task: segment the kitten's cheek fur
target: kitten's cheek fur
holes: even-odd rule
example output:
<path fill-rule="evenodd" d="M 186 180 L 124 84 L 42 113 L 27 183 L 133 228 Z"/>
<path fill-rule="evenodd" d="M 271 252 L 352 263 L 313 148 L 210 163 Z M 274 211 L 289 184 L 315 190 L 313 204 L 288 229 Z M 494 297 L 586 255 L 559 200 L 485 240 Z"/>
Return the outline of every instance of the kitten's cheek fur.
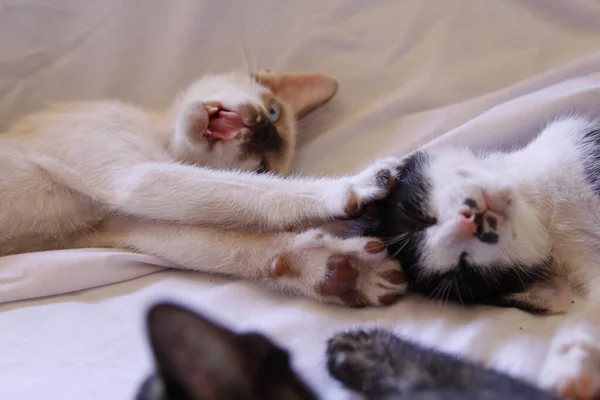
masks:
<path fill-rule="evenodd" d="M 186 140 L 192 143 L 199 143 L 203 138 L 203 136 L 207 129 L 210 121 L 209 113 L 205 104 L 201 102 L 188 105 L 177 118 L 176 123 L 175 134 L 182 140 Z"/>

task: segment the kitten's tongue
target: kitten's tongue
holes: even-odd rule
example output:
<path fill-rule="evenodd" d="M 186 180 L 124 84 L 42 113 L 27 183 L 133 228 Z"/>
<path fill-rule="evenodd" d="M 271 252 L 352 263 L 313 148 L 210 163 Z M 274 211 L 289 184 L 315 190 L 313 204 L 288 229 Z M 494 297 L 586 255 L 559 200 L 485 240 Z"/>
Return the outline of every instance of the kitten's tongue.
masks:
<path fill-rule="evenodd" d="M 223 140 L 231 140 L 236 138 L 241 132 L 245 125 L 241 116 L 235 112 L 220 110 L 218 114 L 210 118 L 210 120 L 206 134 L 207 138 L 217 138 Z"/>

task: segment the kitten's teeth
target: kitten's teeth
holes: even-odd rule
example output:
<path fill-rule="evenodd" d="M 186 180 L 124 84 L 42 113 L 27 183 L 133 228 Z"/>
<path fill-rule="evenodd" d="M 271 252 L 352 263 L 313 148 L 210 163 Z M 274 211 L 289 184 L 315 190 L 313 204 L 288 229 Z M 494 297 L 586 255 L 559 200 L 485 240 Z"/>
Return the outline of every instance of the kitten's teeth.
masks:
<path fill-rule="evenodd" d="M 220 110 L 219 108 L 212 105 L 206 104 L 205 103 L 205 108 L 209 116 L 212 116 L 219 112 Z"/>

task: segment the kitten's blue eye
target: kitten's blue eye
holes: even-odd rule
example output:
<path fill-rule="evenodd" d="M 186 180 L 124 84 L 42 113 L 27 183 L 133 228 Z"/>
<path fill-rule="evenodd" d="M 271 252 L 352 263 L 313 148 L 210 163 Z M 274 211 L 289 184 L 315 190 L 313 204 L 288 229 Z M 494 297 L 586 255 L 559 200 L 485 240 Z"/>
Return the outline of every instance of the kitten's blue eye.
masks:
<path fill-rule="evenodd" d="M 274 100 L 271 100 L 269 104 L 268 113 L 269 120 L 273 123 L 275 123 L 279 120 L 281 116 L 281 112 L 279 104 Z"/>

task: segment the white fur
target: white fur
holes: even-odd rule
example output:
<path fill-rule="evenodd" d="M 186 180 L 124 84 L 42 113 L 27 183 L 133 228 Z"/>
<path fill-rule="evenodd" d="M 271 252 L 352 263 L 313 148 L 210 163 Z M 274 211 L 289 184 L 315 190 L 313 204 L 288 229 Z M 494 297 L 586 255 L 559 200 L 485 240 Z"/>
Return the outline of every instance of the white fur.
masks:
<path fill-rule="evenodd" d="M 482 158 L 477 157 L 469 151 L 459 149 L 438 152 L 431 167 L 432 188 L 430 209 L 434 210 L 439 223 L 427 230 L 426 248 L 424 252 L 427 265 L 439 271 L 443 271 L 449 260 L 457 260 L 462 252 L 466 251 L 475 263 L 486 264 L 499 257 L 505 258 L 508 263 L 512 260 L 535 261 L 539 256 L 548 254 L 550 250 L 548 233 L 544 228 L 544 222 L 528 202 L 520 198 L 520 191 L 514 182 L 520 182 L 524 185 L 529 185 L 529 180 L 523 182 L 524 177 L 518 167 L 518 161 L 501 154 L 489 154 Z M 488 199 L 500 205 L 508 215 L 500 224 L 500 243 L 496 245 L 489 245 L 473 239 L 472 235 L 462 236 L 458 233 L 462 217 L 461 212 L 469 209 L 462 204 L 466 197 L 474 198 L 479 204 L 483 203 L 482 194 L 484 190 Z"/>
<path fill-rule="evenodd" d="M 218 102 L 232 110 L 248 105 L 264 111 L 263 94 L 277 95 L 245 74 L 228 74 L 206 77 L 191 85 L 165 112 L 153 113 L 133 105 L 119 102 L 96 102 L 65 105 L 25 118 L 0 137 L 0 255 L 54 249 L 81 247 L 119 247 L 162 257 L 184 268 L 265 280 L 274 287 L 294 290 L 316 299 L 340 303 L 340 299 L 319 294 L 318 283 L 326 278 L 328 258 L 334 254 L 360 254 L 351 263 L 361 274 L 357 284 L 368 302 L 377 305 L 379 296 L 398 290 L 397 286 L 382 287 L 376 276 L 398 265 L 379 254 L 375 257 L 364 250 L 369 238 L 345 240 L 323 234 L 318 240 L 313 234 L 313 246 L 298 245 L 303 234 L 285 232 L 296 226 L 345 216 L 347 207 L 385 196 L 389 189 L 378 186 L 377 176 L 383 169 L 392 172 L 398 160 L 381 160 L 355 176 L 317 179 L 304 178 L 284 179 L 273 174 L 259 175 L 247 172 L 258 168 L 262 155 L 243 156 L 239 141 L 217 142 L 212 150 L 193 124 L 205 117 L 203 107 L 207 102 Z M 288 133 L 282 153 L 276 157 L 270 154 L 273 173 L 286 173 L 291 163 L 296 134 L 295 115 L 323 103 L 335 93 L 335 81 L 314 75 L 305 86 L 298 84 L 297 95 L 308 101 L 298 105 L 298 98 L 280 99 L 288 118 L 279 128 Z M 288 254 L 289 276 L 278 278 L 269 274 L 272 261 L 281 254 Z M 271 74 L 267 77 L 281 84 L 278 76 Z"/>
<path fill-rule="evenodd" d="M 574 292 L 579 291 L 587 297 L 589 306 L 581 311 L 573 311 L 572 316 L 558 333 L 549 352 L 546 365 L 540 374 L 540 384 L 576 398 L 596 398 L 600 393 L 600 320 L 597 315 L 600 307 L 600 197 L 593 191 L 584 174 L 585 163 L 591 160 L 593 147 L 581 141 L 584 134 L 600 127 L 600 123 L 581 117 L 570 117 L 557 120 L 547 126 L 539 136 L 524 148 L 510 153 L 493 153 L 478 155 L 464 149 L 442 149 L 430 152 L 431 162 L 427 173 L 432 182 L 429 209 L 439 222 L 434 226 L 427 228 L 425 246 L 422 254 L 433 271 L 445 271 L 450 265 L 449 260 L 455 261 L 463 251 L 467 251 L 472 259 L 482 264 L 501 261 L 508 265 L 519 260 L 526 264 L 552 256 L 555 274 L 567 280 Z M 483 193 L 487 198 L 493 210 L 501 210 L 499 227 L 500 239 L 497 244 L 484 243 L 460 230 L 461 212 L 465 211 L 464 200 L 467 196 L 483 204 Z M 564 309 L 570 299 L 565 297 L 563 292 L 548 300 L 560 303 L 555 309 Z M 540 288 L 534 288 L 534 296 L 547 296 L 555 292 Z"/>

